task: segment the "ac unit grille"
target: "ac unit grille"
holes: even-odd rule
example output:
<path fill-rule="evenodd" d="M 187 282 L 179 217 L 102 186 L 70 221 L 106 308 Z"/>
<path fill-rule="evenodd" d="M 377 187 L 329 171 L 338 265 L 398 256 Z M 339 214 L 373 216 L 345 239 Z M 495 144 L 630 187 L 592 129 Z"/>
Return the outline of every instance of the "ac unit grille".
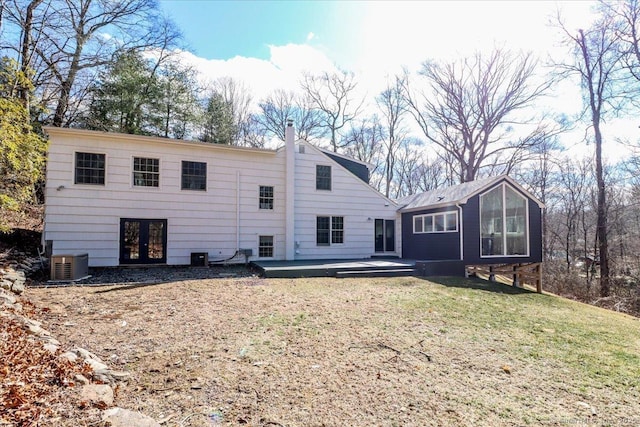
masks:
<path fill-rule="evenodd" d="M 55 280 L 72 280 L 72 263 L 69 258 L 63 262 L 54 262 L 54 273 L 52 279 Z"/>
<path fill-rule="evenodd" d="M 51 280 L 58 281 L 64 281 L 77 280 L 87 276 L 88 274 L 88 254 L 82 254 L 78 255 L 55 255 L 51 257 Z"/>

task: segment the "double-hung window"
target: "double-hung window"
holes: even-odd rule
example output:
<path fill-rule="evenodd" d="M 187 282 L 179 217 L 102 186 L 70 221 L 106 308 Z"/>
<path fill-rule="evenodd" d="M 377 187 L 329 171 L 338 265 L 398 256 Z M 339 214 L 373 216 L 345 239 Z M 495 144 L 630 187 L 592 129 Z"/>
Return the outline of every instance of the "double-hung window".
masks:
<path fill-rule="evenodd" d="M 95 153 L 75 152 L 75 163 L 74 184 L 80 184 L 105 185 L 105 154 Z"/>
<path fill-rule="evenodd" d="M 274 253 L 274 236 L 265 236 L 261 235 L 259 238 L 258 256 L 262 258 L 272 258 Z"/>
<path fill-rule="evenodd" d="M 274 186 L 259 186 L 259 209 L 264 210 L 274 210 Z"/>
<path fill-rule="evenodd" d="M 344 244 L 344 217 L 340 216 L 317 216 L 317 237 L 316 241 L 318 246 L 327 246 L 333 244 Z"/>
<path fill-rule="evenodd" d="M 160 173 L 159 168 L 159 159 L 147 158 L 134 157 L 133 162 L 133 186 L 159 187 L 159 177 Z"/>
<path fill-rule="evenodd" d="M 203 162 L 186 161 L 182 161 L 181 189 L 186 190 L 195 190 L 206 191 L 207 171 L 207 164 Z"/>
<path fill-rule="evenodd" d="M 331 190 L 331 166 L 321 165 L 316 165 L 316 190 Z"/>

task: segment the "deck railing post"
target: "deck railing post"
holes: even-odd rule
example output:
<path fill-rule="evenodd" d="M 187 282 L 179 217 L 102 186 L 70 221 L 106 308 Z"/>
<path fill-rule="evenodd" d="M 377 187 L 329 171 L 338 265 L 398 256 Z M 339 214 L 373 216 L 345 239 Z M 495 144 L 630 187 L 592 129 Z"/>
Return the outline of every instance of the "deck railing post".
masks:
<path fill-rule="evenodd" d="M 542 293 L 542 265 L 540 262 L 536 267 L 537 278 L 536 281 L 536 289 L 537 293 Z"/>

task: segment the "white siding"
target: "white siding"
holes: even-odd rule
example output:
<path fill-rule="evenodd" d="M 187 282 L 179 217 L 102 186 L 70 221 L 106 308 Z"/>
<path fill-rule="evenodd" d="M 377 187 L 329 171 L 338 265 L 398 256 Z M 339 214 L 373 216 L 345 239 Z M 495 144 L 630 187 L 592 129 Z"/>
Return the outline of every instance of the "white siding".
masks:
<path fill-rule="evenodd" d="M 253 259 L 257 259 L 259 235 L 274 236 L 274 260 L 286 259 L 286 214 L 285 151 L 234 149 L 229 147 L 171 140 L 66 129 L 47 129 L 51 137 L 47 170 L 45 222 L 44 238 L 53 242 L 53 254 L 89 253 L 89 266 L 115 266 L 119 264 L 120 222 L 122 218 L 167 220 L 167 265 L 190 264 L 190 252 L 208 252 L 210 260 L 229 258 L 238 249 L 253 249 Z M 396 254 L 400 255 L 400 220 L 396 212 L 397 206 L 313 146 L 300 142 L 306 146 L 305 154 L 295 152 L 295 259 L 367 258 L 374 255 L 374 227 L 376 218 L 396 220 Z M 74 184 L 75 152 L 104 153 L 106 162 L 105 186 Z M 344 243 L 321 247 L 316 244 L 316 216 L 344 216 Z M 137 187 L 132 184 L 133 157 L 159 158 L 160 169 L 159 187 Z M 181 190 L 181 164 L 182 160 L 207 162 L 207 191 Z M 315 190 L 316 164 L 330 165 L 332 173 L 332 191 Z M 259 189 L 261 185 L 274 186 L 274 210 L 259 210 Z"/>
<path fill-rule="evenodd" d="M 52 130 L 47 171 L 45 225 L 45 239 L 53 241 L 53 254 L 89 253 L 89 265 L 94 266 L 116 266 L 119 262 L 120 218 L 167 219 L 167 264 L 190 264 L 190 252 L 208 252 L 211 260 L 230 257 L 237 250 L 237 208 L 236 195 L 240 194 L 240 248 L 251 248 L 257 255 L 258 235 L 273 235 L 275 243 L 275 258 L 284 258 L 284 154 L 271 151 L 236 150 L 215 146 L 148 138 L 113 136 L 93 132 L 66 130 L 58 131 Z M 105 186 L 74 184 L 74 152 L 104 153 L 107 157 Z M 132 157 L 160 158 L 160 188 L 132 186 Z M 181 190 L 181 160 L 207 162 L 207 191 Z M 274 211 L 258 210 L 259 185 L 272 185 L 274 189 Z M 237 190 L 238 172 L 240 185 Z"/>
<path fill-rule="evenodd" d="M 400 221 L 396 212 L 397 206 L 350 172 L 310 145 L 303 142 L 298 142 L 305 145 L 304 153 L 296 152 L 295 219 L 296 259 L 319 259 L 368 258 L 375 254 L 374 227 L 376 218 L 396 220 L 396 254 L 400 256 Z M 318 246 L 316 242 L 316 216 L 344 216 L 344 243 L 325 246 Z M 331 190 L 316 190 L 316 168 L 318 164 L 331 166 Z"/>

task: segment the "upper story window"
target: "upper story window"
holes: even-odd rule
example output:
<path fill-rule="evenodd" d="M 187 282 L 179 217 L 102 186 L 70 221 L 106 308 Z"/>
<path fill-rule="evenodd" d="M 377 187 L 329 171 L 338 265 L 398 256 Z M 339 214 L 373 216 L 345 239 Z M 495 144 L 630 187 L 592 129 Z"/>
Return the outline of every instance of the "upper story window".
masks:
<path fill-rule="evenodd" d="M 206 190 L 207 172 L 207 164 L 203 162 L 182 161 L 182 169 L 181 188 L 184 190 L 199 190 L 204 191 Z"/>
<path fill-rule="evenodd" d="M 414 234 L 425 233 L 457 232 L 458 228 L 457 211 L 452 211 L 448 212 L 420 215 L 413 216 L 413 222 Z"/>
<path fill-rule="evenodd" d="M 274 210 L 274 186 L 260 186 L 259 191 L 259 209 L 268 210 Z"/>
<path fill-rule="evenodd" d="M 331 166 L 321 165 L 316 165 L 316 190 L 331 190 Z"/>
<path fill-rule="evenodd" d="M 76 152 L 75 157 L 75 165 L 74 184 L 82 184 L 105 185 L 105 154 L 92 153 Z"/>
<path fill-rule="evenodd" d="M 133 186 L 159 187 L 159 159 L 147 158 L 134 157 L 133 162 Z"/>
<path fill-rule="evenodd" d="M 528 200 L 508 185 L 503 184 L 479 196 L 480 198 L 481 256 L 527 256 L 529 252 L 528 241 Z"/>

